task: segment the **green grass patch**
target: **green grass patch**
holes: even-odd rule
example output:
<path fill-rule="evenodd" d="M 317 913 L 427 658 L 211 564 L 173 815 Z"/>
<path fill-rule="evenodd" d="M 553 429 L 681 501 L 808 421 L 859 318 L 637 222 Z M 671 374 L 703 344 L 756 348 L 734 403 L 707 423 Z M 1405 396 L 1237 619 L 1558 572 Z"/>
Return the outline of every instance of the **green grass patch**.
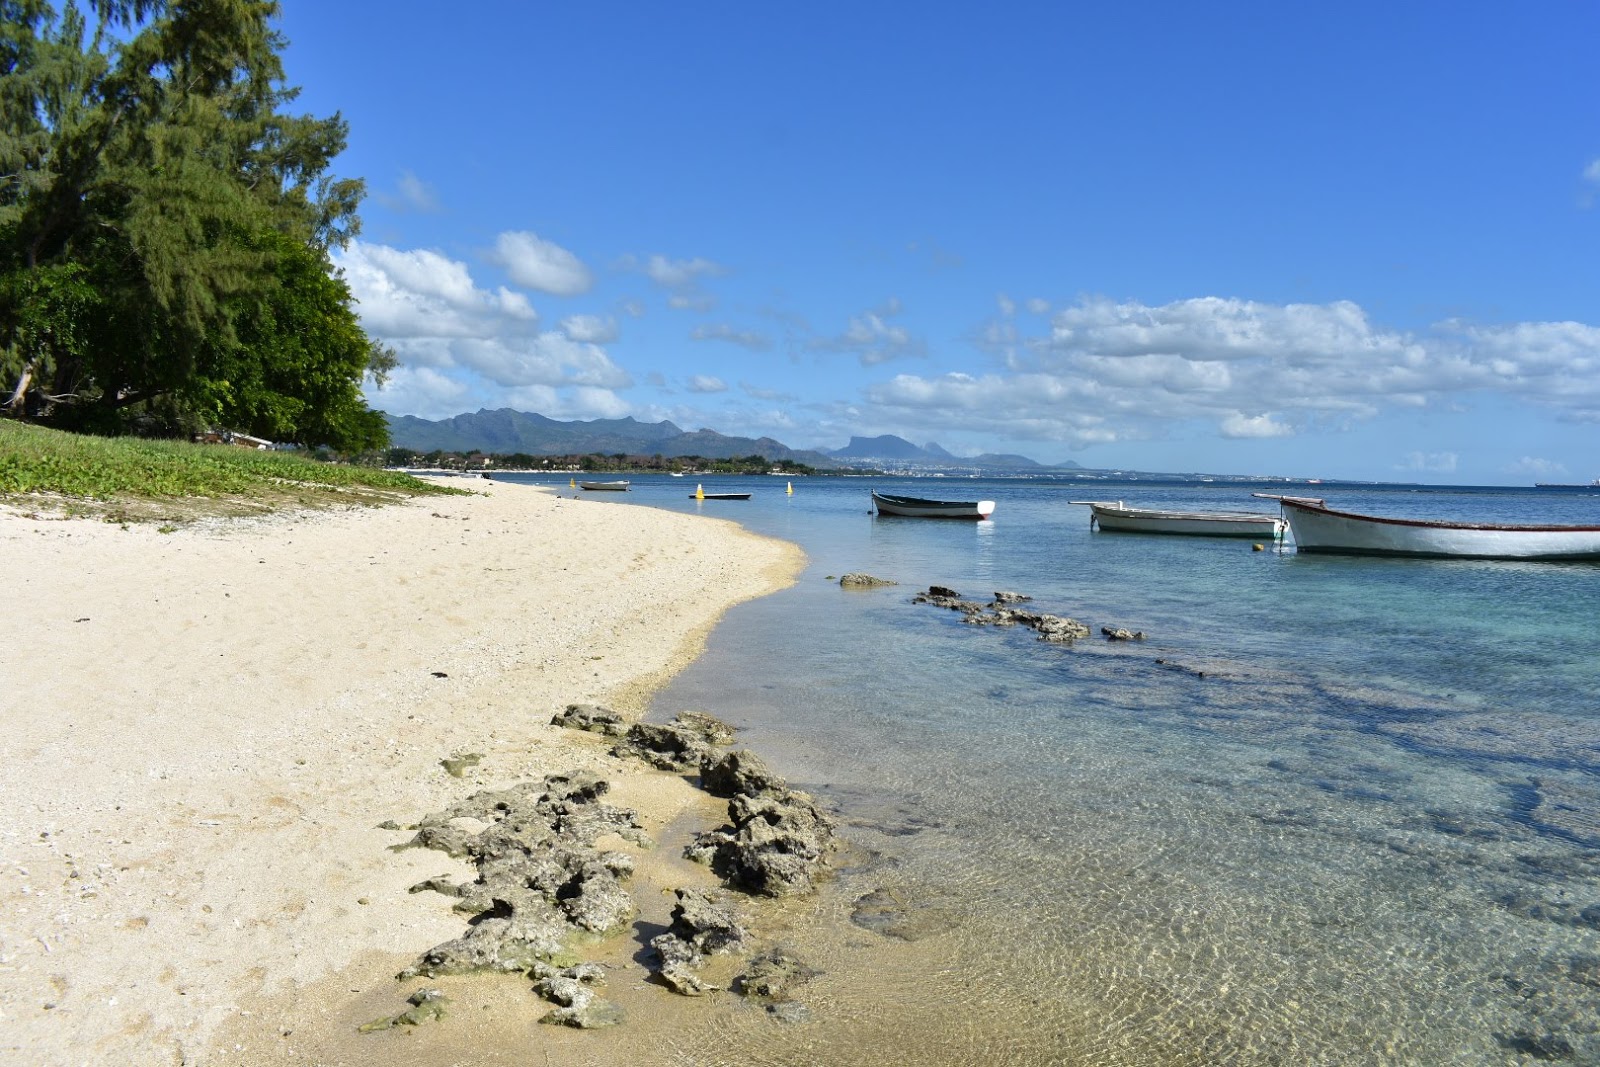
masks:
<path fill-rule="evenodd" d="M 257 451 L 231 446 L 78 435 L 0 419 L 0 501 L 15 509 L 103 515 L 120 521 L 141 520 L 178 521 L 212 515 L 258 514 L 287 509 L 386 503 L 411 496 L 465 492 L 394 471 L 321 462 L 292 453 Z"/>

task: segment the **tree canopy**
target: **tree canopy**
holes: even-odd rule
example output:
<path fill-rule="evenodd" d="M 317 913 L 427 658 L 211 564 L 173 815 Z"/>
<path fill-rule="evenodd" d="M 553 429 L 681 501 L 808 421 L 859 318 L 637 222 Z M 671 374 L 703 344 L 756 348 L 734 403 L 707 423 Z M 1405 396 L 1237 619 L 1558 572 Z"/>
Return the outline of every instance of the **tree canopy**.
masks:
<path fill-rule="evenodd" d="M 361 382 L 393 368 L 393 354 L 364 335 L 328 253 L 358 233 L 363 182 L 332 178 L 328 167 L 346 143 L 347 125 L 339 114 L 320 119 L 285 112 L 299 92 L 284 85 L 277 3 L 266 0 L 93 0 L 56 6 L 42 0 L 0 0 L 0 382 L 0 403 L 11 414 L 45 418 L 62 427 L 118 432 L 137 427 L 170 434 L 211 426 L 346 450 L 379 447 L 387 437 L 383 418 L 361 398 Z"/>

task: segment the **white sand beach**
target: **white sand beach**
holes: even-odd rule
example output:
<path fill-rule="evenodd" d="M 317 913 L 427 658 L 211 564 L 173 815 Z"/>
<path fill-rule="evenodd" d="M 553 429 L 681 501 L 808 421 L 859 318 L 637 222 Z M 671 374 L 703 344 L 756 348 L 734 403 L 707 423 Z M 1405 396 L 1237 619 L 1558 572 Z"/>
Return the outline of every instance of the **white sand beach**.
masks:
<path fill-rule="evenodd" d="M 600 768 L 655 829 L 704 799 L 680 779 L 611 759 L 594 739 L 547 725 L 553 712 L 572 702 L 598 702 L 638 715 L 652 690 L 688 662 L 727 607 L 791 583 L 801 564 L 800 551 L 724 522 L 604 501 L 567 499 L 531 486 L 482 481 L 473 497 L 431 497 L 382 508 L 197 524 L 165 532 L 154 526 L 0 515 L 0 555 L 6 582 L 0 625 L 6 672 L 0 702 L 0 1062 L 19 1064 L 186 1064 L 294 1062 L 290 1040 L 270 1048 L 239 1043 L 241 1011 L 352 975 L 392 976 L 396 962 L 460 933 L 462 919 L 405 891 L 454 864 L 436 852 L 388 850 L 409 836 L 376 826 L 443 808 L 478 788 L 583 766 Z M 440 760 L 469 753 L 483 756 L 461 779 L 447 774 Z"/>

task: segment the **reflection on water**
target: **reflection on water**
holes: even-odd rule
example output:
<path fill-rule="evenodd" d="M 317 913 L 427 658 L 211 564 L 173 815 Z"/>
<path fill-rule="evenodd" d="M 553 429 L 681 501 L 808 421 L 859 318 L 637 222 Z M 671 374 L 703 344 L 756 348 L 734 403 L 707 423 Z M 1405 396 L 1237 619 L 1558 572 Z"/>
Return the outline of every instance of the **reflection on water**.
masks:
<path fill-rule="evenodd" d="M 802 542 L 814 562 L 798 587 L 735 610 L 702 659 L 657 698 L 656 716 L 699 707 L 741 726 L 744 740 L 840 810 L 854 849 L 823 894 L 759 912 L 763 936 L 788 942 L 824 972 L 801 993 L 810 1020 L 785 1025 L 738 1001 L 711 1005 L 669 1040 L 667 1058 L 682 1063 L 1491 1064 L 1600 1062 L 1600 723 L 1593 696 L 1600 679 L 1600 636 L 1593 623 L 1600 568 L 1299 558 L 1225 542 L 1095 535 L 1046 488 L 984 490 L 1001 502 L 994 523 L 877 522 L 812 480 L 785 509 L 751 510 L 750 524 Z M 938 582 L 980 599 L 1001 588 L 1033 593 L 1037 609 L 1148 632 L 1146 643 L 1039 644 L 1029 631 L 966 627 L 957 614 L 910 603 L 912 592 Z M 901 581 L 900 587 L 846 593 L 825 578 L 858 569 Z"/>

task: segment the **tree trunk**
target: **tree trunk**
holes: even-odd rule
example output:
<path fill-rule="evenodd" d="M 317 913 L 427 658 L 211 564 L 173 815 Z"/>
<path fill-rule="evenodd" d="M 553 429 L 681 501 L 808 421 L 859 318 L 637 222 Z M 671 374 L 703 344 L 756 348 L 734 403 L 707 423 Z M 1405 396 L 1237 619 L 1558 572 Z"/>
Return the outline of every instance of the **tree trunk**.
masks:
<path fill-rule="evenodd" d="M 22 413 L 25 401 L 37 364 L 33 359 L 24 364 L 14 389 L 5 406 L 10 415 L 16 416 Z"/>

